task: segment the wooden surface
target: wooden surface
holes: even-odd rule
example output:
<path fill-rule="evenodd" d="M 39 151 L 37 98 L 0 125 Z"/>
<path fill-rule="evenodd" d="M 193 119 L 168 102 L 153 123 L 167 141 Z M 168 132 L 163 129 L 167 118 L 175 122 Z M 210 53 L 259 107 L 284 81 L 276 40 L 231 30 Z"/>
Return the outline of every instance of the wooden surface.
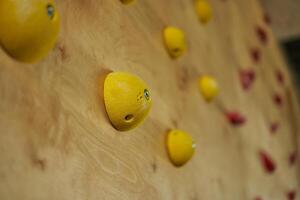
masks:
<path fill-rule="evenodd" d="M 299 190 L 300 173 L 298 163 L 291 167 L 288 163 L 289 154 L 295 150 L 299 141 L 299 112 L 290 78 L 284 61 L 269 28 L 263 21 L 263 13 L 257 1 L 231 0 L 211 0 L 215 18 L 207 25 L 199 24 L 191 0 L 138 0 L 134 5 L 126 6 L 115 0 L 65 0 L 56 2 L 62 18 L 62 29 L 57 46 L 44 61 L 34 65 L 27 65 L 15 62 L 1 50 L 0 55 L 0 200 L 92 200 L 96 199 L 149 200 L 249 200 L 259 196 L 267 200 L 285 199 L 288 190 Z M 99 90 L 101 83 L 101 78 L 107 70 L 118 70 L 130 72 L 138 75 L 147 82 L 152 91 L 153 109 L 144 124 L 127 133 L 120 133 L 111 126 L 106 116 Z M 178 128 L 189 132 L 197 141 L 197 150 L 192 160 L 182 168 L 176 168 L 169 162 L 164 144 L 165 132 L 171 128 Z M 181 59 L 171 60 L 163 46 L 162 31 L 166 25 L 178 26 L 185 31 L 189 46 L 188 51 Z M 213 103 L 207 104 L 201 97 L 197 88 L 197 77 L 202 74 L 211 74 L 217 78 L 221 87 L 220 95 Z M 239 80 L 238 71 L 244 68 L 253 68 L 257 74 L 257 78 L 250 90 L 246 92 L 242 89 Z M 262 167 L 258 155 L 260 149 L 267 151 L 277 163 L 277 169 L 274 174 L 267 174 Z M 246 125 L 239 127 L 232 127 L 223 115 L 226 110 L 237 110 L 247 117 Z M 267 46 L 262 45 L 257 38 L 253 28 L 258 24 L 266 28 L 269 38 Z M 253 63 L 248 50 L 254 47 L 261 48 L 262 58 L 258 64 Z M 272 96 L 275 91 L 283 95 L 284 104 L 281 109 L 272 102 Z M 285 82 L 282 87 L 276 80 L 275 73 L 279 68 L 285 74 Z M 282 124 L 276 134 L 270 134 L 269 127 L 272 121 L 278 121 Z"/>
<path fill-rule="evenodd" d="M 261 0 L 261 5 L 262 3 L 263 8 L 265 8 L 267 13 L 271 16 L 272 20 L 272 27 L 274 31 L 275 36 L 280 40 L 284 41 L 295 38 L 300 37 L 300 19 L 299 15 L 300 5 L 300 1 L 296 0 L 283 0 L 285 1 L 277 0 Z"/>

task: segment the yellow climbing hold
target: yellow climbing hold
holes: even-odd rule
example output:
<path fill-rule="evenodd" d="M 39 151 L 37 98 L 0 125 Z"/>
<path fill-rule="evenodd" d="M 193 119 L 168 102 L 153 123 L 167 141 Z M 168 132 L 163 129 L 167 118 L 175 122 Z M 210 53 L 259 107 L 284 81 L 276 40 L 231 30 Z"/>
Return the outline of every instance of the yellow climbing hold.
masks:
<path fill-rule="evenodd" d="M 205 24 L 209 22 L 211 20 L 212 16 L 212 9 L 208 1 L 209 0 L 196 0 L 195 2 L 195 6 L 196 12 L 200 21 L 201 22 Z"/>
<path fill-rule="evenodd" d="M 183 131 L 174 129 L 168 132 L 167 139 L 167 147 L 168 153 L 172 163 L 176 166 L 181 166 L 191 159 L 195 151 L 196 145 L 191 136 L 187 133 Z"/>
<path fill-rule="evenodd" d="M 60 28 L 60 19 L 55 7 L 53 0 L 12 0 L 0 0 L 0 44 L 5 51 L 12 57 L 22 62 L 32 63 L 41 59 L 54 47 Z"/>
<path fill-rule="evenodd" d="M 110 120 L 112 124 L 117 130 L 122 131 L 126 131 L 134 128 L 143 121 L 149 112 L 152 105 L 152 101 L 149 89 L 145 82 L 138 77 L 134 75 L 128 73 L 122 72 L 113 72 L 108 74 L 104 82 L 104 101 L 107 113 Z"/>
<path fill-rule="evenodd" d="M 164 34 L 163 32 L 164 37 L 164 41 L 167 49 L 171 57 L 176 58 L 180 57 L 186 50 L 186 43 L 185 36 L 183 31 L 175 27 L 168 27 L 164 29 Z"/>
<path fill-rule="evenodd" d="M 213 100 L 215 96 L 217 96 L 219 92 L 219 87 L 217 81 L 212 76 L 208 76 L 206 75 L 199 78 L 199 86 L 200 92 L 205 100 L 209 102 Z"/>
<path fill-rule="evenodd" d="M 122 0 L 120 1 L 124 4 L 129 4 L 134 2 L 136 0 Z"/>

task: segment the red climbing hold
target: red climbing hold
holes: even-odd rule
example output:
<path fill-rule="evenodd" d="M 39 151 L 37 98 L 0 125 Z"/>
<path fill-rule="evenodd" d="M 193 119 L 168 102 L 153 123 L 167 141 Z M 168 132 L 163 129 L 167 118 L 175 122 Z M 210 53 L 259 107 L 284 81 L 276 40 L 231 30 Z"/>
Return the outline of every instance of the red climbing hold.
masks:
<path fill-rule="evenodd" d="M 255 200 L 262 200 L 262 198 L 260 197 L 256 197 Z"/>
<path fill-rule="evenodd" d="M 226 116 L 228 120 L 231 124 L 236 126 L 244 124 L 246 122 L 246 118 L 239 113 L 237 112 L 228 112 L 226 115 Z"/>
<path fill-rule="evenodd" d="M 258 63 L 260 61 L 261 57 L 261 53 L 259 49 L 258 48 L 254 48 L 250 50 L 252 60 L 256 63 Z"/>
<path fill-rule="evenodd" d="M 274 93 L 273 98 L 274 103 L 278 105 L 278 106 L 282 106 L 283 104 L 283 100 L 280 94 L 275 94 Z"/>
<path fill-rule="evenodd" d="M 283 85 L 284 83 L 284 77 L 283 73 L 279 70 L 277 70 L 276 73 L 276 78 L 279 84 Z"/>
<path fill-rule="evenodd" d="M 248 70 L 244 70 L 240 71 L 240 79 L 242 86 L 244 90 L 248 90 L 252 85 L 252 84 L 255 79 L 256 75 L 254 71 L 255 70 L 249 69 Z"/>
<path fill-rule="evenodd" d="M 277 122 L 272 122 L 270 126 L 270 132 L 273 134 L 275 134 L 279 128 L 279 123 Z"/>
<path fill-rule="evenodd" d="M 290 200 L 295 200 L 296 196 L 296 192 L 293 190 L 292 190 L 288 192 L 287 195 L 287 199 Z"/>
<path fill-rule="evenodd" d="M 272 158 L 265 152 L 264 151 L 260 151 L 259 155 L 260 153 L 260 156 L 261 162 L 266 172 L 271 173 L 273 173 L 276 169 L 276 165 Z"/>
<path fill-rule="evenodd" d="M 289 158 L 289 162 L 290 166 L 294 165 L 297 159 L 297 152 L 295 151 L 291 153 L 290 152 Z"/>
<path fill-rule="evenodd" d="M 263 44 L 267 44 L 268 40 L 268 36 L 266 30 L 259 26 L 256 27 L 256 32 L 257 36 L 259 39 Z"/>
<path fill-rule="evenodd" d="M 266 13 L 264 15 L 264 20 L 266 24 L 270 25 L 271 24 L 271 20 L 270 16 Z"/>

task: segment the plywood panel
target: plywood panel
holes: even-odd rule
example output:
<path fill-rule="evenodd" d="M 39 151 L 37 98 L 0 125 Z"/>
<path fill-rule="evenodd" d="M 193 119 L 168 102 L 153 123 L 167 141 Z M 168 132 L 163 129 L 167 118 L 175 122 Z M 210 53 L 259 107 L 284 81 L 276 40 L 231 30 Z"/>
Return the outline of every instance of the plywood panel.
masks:
<path fill-rule="evenodd" d="M 45 200 L 119 199 L 180 200 L 191 199 L 230 200 L 253 199 L 257 196 L 272 200 L 285 199 L 287 191 L 299 188 L 299 172 L 298 163 L 291 168 L 288 163 L 289 154 L 296 149 L 299 131 L 299 109 L 295 99 L 294 90 L 284 61 L 274 39 L 272 32 L 263 21 L 263 13 L 257 1 L 227 0 L 211 0 L 214 13 L 214 19 L 207 25 L 200 24 L 194 11 L 192 1 L 174 0 L 140 0 L 129 6 L 124 6 L 117 0 L 65 0 L 56 2 L 62 18 L 62 29 L 57 46 L 45 60 L 37 64 L 27 65 L 16 62 L 0 51 L 0 199 Z M 111 126 L 107 118 L 99 90 L 102 78 L 108 70 L 130 72 L 138 75 L 148 83 L 151 89 L 154 106 L 149 116 L 141 126 L 127 133 L 120 133 Z M 176 168 L 169 162 L 164 144 L 165 132 L 171 128 L 177 128 L 185 130 L 191 134 L 197 142 L 196 154 L 188 164 L 181 168 Z M 172 60 L 165 51 L 162 39 L 162 30 L 167 24 L 181 27 L 186 32 L 188 43 L 188 52 L 179 60 Z M 197 80 L 200 74 L 211 74 L 217 78 L 221 86 L 221 93 L 213 103 L 207 104 L 200 96 L 197 86 Z M 257 78 L 250 90 L 245 92 L 240 85 L 238 71 L 245 68 L 253 68 L 257 74 Z M 269 152 L 277 163 L 277 169 L 274 174 L 266 174 L 259 161 L 258 152 L 261 149 Z M 239 110 L 247 119 L 246 125 L 239 127 L 232 127 L 224 116 L 224 111 Z M 266 46 L 262 45 L 256 36 L 254 28 L 261 24 L 267 31 L 270 40 Z M 261 61 L 255 64 L 249 53 L 251 48 L 259 48 L 262 55 Z M 283 95 L 283 105 L 280 109 L 273 103 L 272 96 L 276 91 Z M 279 85 L 274 73 L 279 69 L 285 74 L 285 85 Z M 272 121 L 280 121 L 280 127 L 276 134 L 270 134 L 269 126 Z"/>

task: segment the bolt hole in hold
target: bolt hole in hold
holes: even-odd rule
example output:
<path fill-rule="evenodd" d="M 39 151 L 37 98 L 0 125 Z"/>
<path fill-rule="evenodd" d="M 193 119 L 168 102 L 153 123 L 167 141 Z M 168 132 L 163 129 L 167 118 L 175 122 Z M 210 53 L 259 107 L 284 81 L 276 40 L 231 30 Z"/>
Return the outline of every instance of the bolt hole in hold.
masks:
<path fill-rule="evenodd" d="M 129 115 L 126 115 L 124 119 L 125 119 L 125 121 L 129 123 L 133 121 L 134 120 L 134 116 L 131 114 L 127 114 Z"/>
<path fill-rule="evenodd" d="M 150 98 L 150 93 L 146 88 L 144 91 L 144 96 L 146 99 L 147 100 L 151 99 Z"/>
<path fill-rule="evenodd" d="M 46 8 L 47 10 L 47 14 L 51 20 L 54 18 L 55 10 L 53 5 L 49 4 L 48 4 Z"/>

